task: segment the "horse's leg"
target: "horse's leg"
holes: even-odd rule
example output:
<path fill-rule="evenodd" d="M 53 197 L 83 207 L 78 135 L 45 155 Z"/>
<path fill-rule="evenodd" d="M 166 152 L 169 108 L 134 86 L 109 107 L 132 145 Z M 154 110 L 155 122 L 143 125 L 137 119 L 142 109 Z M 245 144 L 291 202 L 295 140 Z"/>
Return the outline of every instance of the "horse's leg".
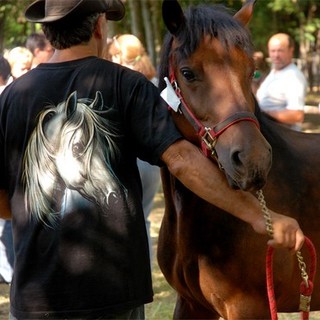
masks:
<path fill-rule="evenodd" d="M 212 319 L 212 320 L 221 318 L 220 317 L 220 315 L 212 309 L 213 310 L 209 310 L 201 305 L 194 302 L 192 304 L 179 295 L 177 295 L 177 299 L 174 312 L 173 319 Z"/>

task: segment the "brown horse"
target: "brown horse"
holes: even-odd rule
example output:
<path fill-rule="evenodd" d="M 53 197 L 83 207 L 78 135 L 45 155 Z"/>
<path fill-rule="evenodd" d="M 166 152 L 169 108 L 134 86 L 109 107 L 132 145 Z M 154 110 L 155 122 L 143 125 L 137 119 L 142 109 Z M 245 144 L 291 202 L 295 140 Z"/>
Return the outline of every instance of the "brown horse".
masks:
<path fill-rule="evenodd" d="M 171 113 L 178 127 L 187 139 L 200 147 L 222 167 L 231 186 L 252 192 L 263 189 L 268 207 L 276 211 L 296 218 L 307 236 L 312 240 L 317 250 L 320 251 L 320 147 L 320 135 L 294 132 L 271 120 L 261 113 L 251 92 L 251 78 L 253 73 L 252 46 L 246 27 L 252 15 L 254 2 L 249 0 L 233 17 L 219 7 L 203 6 L 190 7 L 185 14 L 176 0 L 163 0 L 163 17 L 169 32 L 164 42 L 159 78 L 168 77 L 181 100 L 179 110 Z M 265 262 L 267 237 L 256 234 L 250 226 L 231 215 L 207 203 L 188 190 L 164 168 L 162 174 L 166 206 L 158 243 L 158 259 L 160 267 L 170 285 L 176 290 L 178 295 L 174 318 L 187 319 L 268 319 L 270 314 L 267 296 Z M 299 312 L 299 288 L 301 280 L 297 259 L 286 251 L 278 249 L 274 256 L 274 286 L 278 312 Z M 311 305 L 312 310 L 320 310 L 320 278 L 317 274 Z M 305 247 L 302 252 L 307 266 L 311 263 Z M 261 131 L 257 127 L 253 113 L 259 122 Z M 160 88 L 164 88 L 165 83 L 161 81 Z M 270 172 L 270 158 L 273 158 Z M 272 156 L 268 145 L 272 146 Z"/>

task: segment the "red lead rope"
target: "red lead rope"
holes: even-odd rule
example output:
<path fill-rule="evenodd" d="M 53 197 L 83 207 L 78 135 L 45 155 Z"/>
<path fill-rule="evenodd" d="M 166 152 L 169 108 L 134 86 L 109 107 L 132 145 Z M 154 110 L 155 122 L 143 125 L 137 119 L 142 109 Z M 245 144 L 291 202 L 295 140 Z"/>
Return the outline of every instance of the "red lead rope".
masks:
<path fill-rule="evenodd" d="M 313 284 L 315 276 L 316 268 L 316 252 L 315 248 L 313 244 L 309 238 L 305 237 L 305 244 L 307 245 L 310 255 L 311 259 L 311 263 L 309 272 L 309 276 L 301 282 L 300 289 L 300 302 L 301 320 L 309 320 L 310 305 L 311 297 L 313 290 Z M 273 279 L 273 269 L 272 265 L 274 248 L 268 245 L 266 260 L 266 274 L 267 288 L 271 318 L 273 320 L 278 320 L 276 301 L 274 292 Z"/>

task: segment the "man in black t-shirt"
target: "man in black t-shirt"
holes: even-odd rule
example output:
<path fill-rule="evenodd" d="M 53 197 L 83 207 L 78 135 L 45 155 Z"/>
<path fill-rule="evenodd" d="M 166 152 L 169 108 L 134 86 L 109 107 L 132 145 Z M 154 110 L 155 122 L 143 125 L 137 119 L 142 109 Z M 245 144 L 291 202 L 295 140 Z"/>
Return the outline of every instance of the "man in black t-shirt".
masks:
<path fill-rule="evenodd" d="M 257 199 L 249 193 L 230 189 L 223 173 L 192 144 L 182 138 L 175 126 L 157 88 L 141 74 L 99 58 L 102 54 L 107 36 L 107 20 L 120 20 L 124 15 L 124 7 L 120 0 L 37 0 L 26 9 L 26 17 L 29 21 L 42 23 L 43 30 L 55 51 L 50 61 L 40 65 L 7 87 L 0 99 L 0 214 L 5 218 L 12 216 L 15 251 L 14 275 L 11 287 L 11 318 L 23 319 L 108 318 L 144 319 L 144 304 L 152 301 L 152 287 L 147 238 L 141 201 L 141 185 L 136 163 L 137 157 L 157 166 L 166 165 L 172 174 L 197 195 L 252 225 L 256 232 L 266 234 L 264 219 Z M 273 245 L 299 249 L 303 244 L 303 234 L 295 220 L 271 211 L 275 236 Z"/>

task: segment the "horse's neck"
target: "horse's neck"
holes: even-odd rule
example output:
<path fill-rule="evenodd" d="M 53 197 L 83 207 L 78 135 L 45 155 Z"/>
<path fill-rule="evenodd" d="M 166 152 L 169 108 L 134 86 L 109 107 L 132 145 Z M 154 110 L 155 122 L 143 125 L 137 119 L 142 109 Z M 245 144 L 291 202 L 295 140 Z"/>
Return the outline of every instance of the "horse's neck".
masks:
<path fill-rule="evenodd" d="M 273 157 L 274 161 L 281 162 L 279 165 L 284 165 L 284 169 L 286 163 L 294 163 L 298 168 L 303 166 L 312 164 L 320 166 L 320 134 L 316 134 L 297 132 L 284 127 L 280 124 L 267 119 L 261 121 L 261 131 L 271 146 L 273 151 L 274 156 Z"/>

